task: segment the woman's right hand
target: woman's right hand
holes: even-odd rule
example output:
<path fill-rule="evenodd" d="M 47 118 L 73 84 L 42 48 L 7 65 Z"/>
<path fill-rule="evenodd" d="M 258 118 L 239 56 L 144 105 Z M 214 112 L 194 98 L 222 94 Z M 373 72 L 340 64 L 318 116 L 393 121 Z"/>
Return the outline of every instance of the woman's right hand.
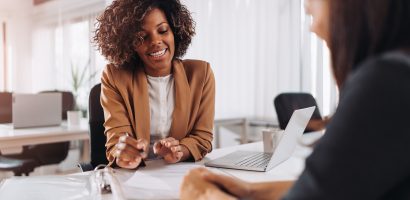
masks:
<path fill-rule="evenodd" d="M 134 169 L 138 167 L 142 160 L 143 159 L 147 157 L 148 153 L 149 146 L 148 142 L 144 139 L 138 139 L 138 140 L 132 137 L 125 135 L 124 135 L 120 137 L 119 141 L 116 145 L 116 150 L 115 155 L 116 159 L 116 163 L 119 167 L 129 169 Z"/>

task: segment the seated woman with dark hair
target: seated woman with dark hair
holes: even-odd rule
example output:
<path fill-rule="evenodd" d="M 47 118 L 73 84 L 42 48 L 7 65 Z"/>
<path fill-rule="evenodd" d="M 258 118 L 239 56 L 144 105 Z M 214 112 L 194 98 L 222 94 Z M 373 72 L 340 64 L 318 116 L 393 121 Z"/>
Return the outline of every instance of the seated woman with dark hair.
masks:
<path fill-rule="evenodd" d="M 181 60 L 191 42 L 194 33 L 194 22 L 188 10 L 177 0 L 115 0 L 98 19 L 99 24 L 94 39 L 102 53 L 110 63 L 104 70 L 102 78 L 102 84 L 101 103 L 104 109 L 107 158 L 111 164 L 115 162 L 120 167 L 133 169 L 139 166 L 144 158 L 162 158 L 169 163 L 174 163 L 186 160 L 201 160 L 212 148 L 215 88 L 214 77 L 208 62 L 196 60 Z"/>
<path fill-rule="evenodd" d="M 392 199 L 410 199 L 410 145 L 410 126 L 408 125 L 410 108 L 410 0 L 307 0 L 307 10 L 313 17 L 312 30 L 327 42 L 331 52 L 333 73 L 341 92 L 339 105 L 329 124 L 323 137 L 316 146 L 312 154 L 307 158 L 304 170 L 295 183 L 290 181 L 263 183 L 248 183 L 231 177 L 214 174 L 204 169 L 195 169 L 186 176 L 181 188 L 181 199 L 279 199 L 318 200 L 341 199 L 345 200 Z"/>

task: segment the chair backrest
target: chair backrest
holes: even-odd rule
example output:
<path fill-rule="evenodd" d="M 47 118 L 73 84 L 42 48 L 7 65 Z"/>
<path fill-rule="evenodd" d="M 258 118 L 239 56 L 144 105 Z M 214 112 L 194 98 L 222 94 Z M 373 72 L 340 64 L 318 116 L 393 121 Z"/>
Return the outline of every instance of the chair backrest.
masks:
<path fill-rule="evenodd" d="M 12 93 L 10 92 L 0 92 L 0 123 L 11 123 L 12 121 Z"/>
<path fill-rule="evenodd" d="M 73 110 L 75 105 L 75 99 L 73 93 L 69 91 L 65 91 L 54 90 L 50 91 L 43 91 L 40 93 L 49 93 L 58 92 L 62 94 L 62 118 L 63 120 L 67 119 L 67 111 Z"/>
<path fill-rule="evenodd" d="M 57 164 L 63 161 L 67 158 L 70 147 L 70 142 L 69 141 L 65 142 L 61 142 L 53 143 L 41 144 L 26 146 L 23 149 L 22 156 L 28 158 L 32 158 L 36 160 L 38 164 L 38 166 L 54 164 Z M 62 119 L 67 119 L 67 111 L 74 109 L 74 97 L 72 93 L 68 91 L 51 90 L 53 91 L 41 91 L 40 93 L 62 93 Z"/>
<path fill-rule="evenodd" d="M 312 119 L 322 119 L 322 117 L 318 108 L 316 101 L 312 95 L 308 93 L 282 93 L 277 96 L 276 96 L 274 100 L 274 104 L 276 111 L 279 123 L 279 125 L 281 129 L 285 129 L 287 125 L 294 110 L 308 107 L 312 106 L 316 106 L 316 108 L 311 118 Z M 309 132 L 313 130 L 305 129 L 305 132 Z"/>
<path fill-rule="evenodd" d="M 105 154 L 106 150 L 105 144 L 106 142 L 106 137 L 104 133 L 105 129 L 103 125 L 105 121 L 103 109 L 100 102 L 101 84 L 97 84 L 91 89 L 89 99 L 89 120 L 91 151 L 91 164 L 94 168 L 100 164 L 109 164 Z"/>

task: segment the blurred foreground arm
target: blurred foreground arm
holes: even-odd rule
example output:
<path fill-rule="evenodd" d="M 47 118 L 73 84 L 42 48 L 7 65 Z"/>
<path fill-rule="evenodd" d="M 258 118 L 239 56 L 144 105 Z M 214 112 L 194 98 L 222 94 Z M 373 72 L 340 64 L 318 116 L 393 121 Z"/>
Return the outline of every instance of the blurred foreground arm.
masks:
<path fill-rule="evenodd" d="M 180 198 L 184 200 L 196 198 L 199 199 L 234 199 L 238 198 L 255 199 L 269 199 L 271 200 L 280 199 L 287 190 L 292 186 L 293 182 L 291 181 L 274 182 L 252 183 L 247 182 L 231 177 L 223 175 L 219 175 L 211 172 L 204 168 L 199 168 L 190 171 L 185 177 L 181 186 Z"/>

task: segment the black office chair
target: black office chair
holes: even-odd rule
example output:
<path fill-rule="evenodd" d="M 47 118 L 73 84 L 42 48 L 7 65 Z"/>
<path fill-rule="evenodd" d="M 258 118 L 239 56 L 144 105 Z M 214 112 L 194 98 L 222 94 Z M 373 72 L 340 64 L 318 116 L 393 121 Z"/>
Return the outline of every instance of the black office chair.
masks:
<path fill-rule="evenodd" d="M 313 106 L 317 106 L 311 118 L 311 120 L 313 119 L 322 120 L 322 117 L 318 108 L 316 101 L 312 95 L 308 93 L 282 93 L 277 96 L 276 96 L 274 100 L 274 104 L 276 111 L 279 123 L 279 125 L 281 129 L 285 129 L 292 115 L 294 110 Z M 307 127 L 304 132 L 309 132 L 314 131 L 316 130 L 311 130 Z"/>
<path fill-rule="evenodd" d="M 88 171 L 92 170 L 97 166 L 101 164 L 109 164 L 105 154 L 106 150 L 105 144 L 106 142 L 106 137 L 104 133 L 105 129 L 103 125 L 105 121 L 104 116 L 103 109 L 100 102 L 101 84 L 97 84 L 91 89 L 89 99 L 89 121 L 90 139 L 91 153 L 90 155 L 91 159 L 90 163 L 81 163 L 78 165 L 82 171 Z"/>
<path fill-rule="evenodd" d="M 15 176 L 22 176 L 20 175 L 24 174 L 27 176 L 33 171 L 35 167 L 38 163 L 33 159 L 17 158 L 8 157 L 7 155 L 3 156 L 0 151 L 0 171 L 11 171 L 13 172 Z M 8 92 L 0 92 L 0 123 L 11 123 L 12 121 L 12 93 Z"/>
<path fill-rule="evenodd" d="M 12 93 L 10 92 L 0 92 L 0 123 L 11 123 L 12 121 Z"/>
<path fill-rule="evenodd" d="M 34 159 L 23 159 L 13 158 L 9 158 L 6 156 L 0 156 L 0 171 L 11 171 L 13 172 L 15 176 L 22 176 L 23 174 L 27 176 L 29 176 L 30 173 L 34 171 L 34 168 L 38 165 Z"/>

